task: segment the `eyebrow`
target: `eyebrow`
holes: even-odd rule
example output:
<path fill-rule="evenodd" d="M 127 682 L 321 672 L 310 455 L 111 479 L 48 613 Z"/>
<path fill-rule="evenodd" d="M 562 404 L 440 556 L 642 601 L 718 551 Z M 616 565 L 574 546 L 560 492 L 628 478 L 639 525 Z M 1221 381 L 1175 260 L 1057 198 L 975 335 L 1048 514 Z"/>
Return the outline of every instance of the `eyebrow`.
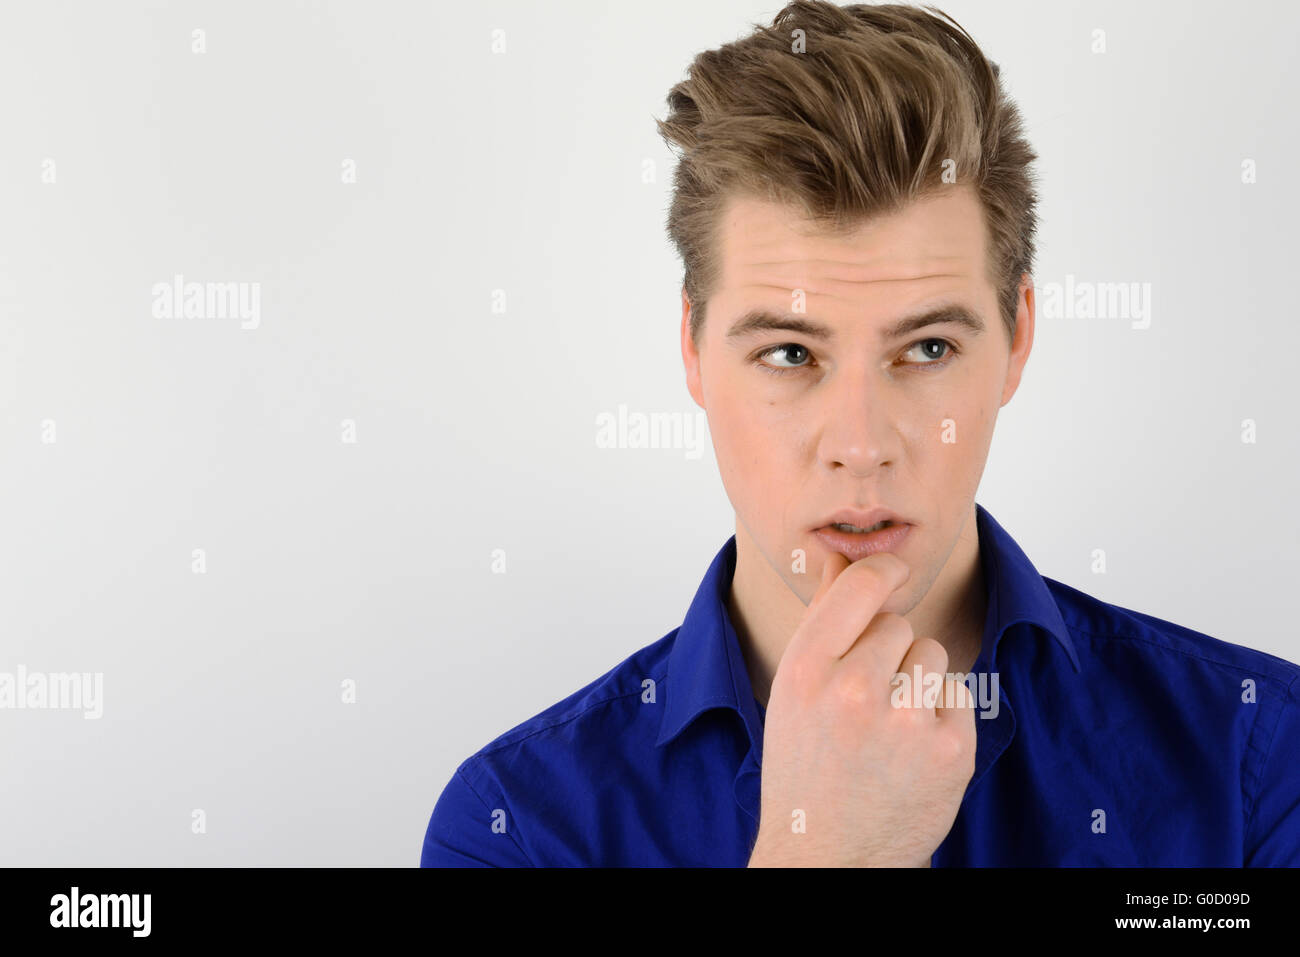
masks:
<path fill-rule="evenodd" d="M 829 342 L 835 338 L 834 330 L 829 326 L 811 319 L 782 314 L 762 309 L 754 309 L 746 312 L 732 325 L 726 334 L 726 340 L 732 341 L 770 331 L 780 330 L 798 333 L 813 339 Z M 959 324 L 974 336 L 984 332 L 985 325 L 977 313 L 960 304 L 947 304 L 902 318 L 882 332 L 882 339 L 886 341 L 901 338 L 925 327 L 943 324 Z"/>

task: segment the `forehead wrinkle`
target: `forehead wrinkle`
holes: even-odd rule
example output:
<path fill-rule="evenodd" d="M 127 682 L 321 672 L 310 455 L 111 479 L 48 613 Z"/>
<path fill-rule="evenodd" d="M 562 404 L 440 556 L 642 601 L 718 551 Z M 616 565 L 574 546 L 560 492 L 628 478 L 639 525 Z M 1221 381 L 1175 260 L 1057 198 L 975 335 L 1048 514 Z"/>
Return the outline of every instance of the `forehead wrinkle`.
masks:
<path fill-rule="evenodd" d="M 791 276 L 804 277 L 798 285 L 805 288 L 812 281 L 861 283 L 880 282 L 919 281 L 936 278 L 961 278 L 978 273 L 978 265 L 972 271 L 965 268 L 972 265 L 966 256 L 935 256 L 907 264 L 882 261 L 885 257 L 878 257 L 876 261 L 854 262 L 808 259 L 779 260 L 758 262 L 739 261 L 735 263 L 734 270 L 739 277 L 756 273 L 769 273 L 763 278 L 770 283 Z"/>
<path fill-rule="evenodd" d="M 743 288 L 761 290 L 778 290 L 787 295 L 796 289 L 800 289 L 808 296 L 824 296 L 834 298 L 851 299 L 862 286 L 885 285 L 943 279 L 964 279 L 969 277 L 962 273 L 934 273 L 919 276 L 903 277 L 887 277 L 868 280 L 851 280 L 821 277 L 815 284 L 802 281 L 792 283 L 767 281 L 744 282 Z M 829 290 L 843 286 L 854 287 L 846 295 Z"/>
<path fill-rule="evenodd" d="M 844 266 L 853 269 L 869 268 L 873 263 L 889 259 L 890 252 L 885 252 L 879 255 L 853 260 L 828 259 L 817 256 L 799 256 L 792 258 L 759 261 L 747 260 L 743 262 L 744 266 L 755 268 L 763 267 L 806 266 L 814 264 L 820 266 Z M 919 261 L 937 265 L 943 263 L 962 263 L 968 261 L 970 257 L 959 253 L 950 254 L 930 253 L 924 256 L 914 257 L 913 264 Z"/>

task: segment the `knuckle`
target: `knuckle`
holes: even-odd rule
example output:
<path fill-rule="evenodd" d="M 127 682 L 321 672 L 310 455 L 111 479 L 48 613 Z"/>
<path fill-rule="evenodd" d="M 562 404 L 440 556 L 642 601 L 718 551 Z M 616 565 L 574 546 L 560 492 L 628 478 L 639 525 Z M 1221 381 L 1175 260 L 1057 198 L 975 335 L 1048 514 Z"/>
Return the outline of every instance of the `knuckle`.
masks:
<path fill-rule="evenodd" d="M 874 681 L 870 675 L 861 669 L 849 667 L 840 667 L 835 676 L 833 682 L 835 694 L 840 701 L 857 706 L 865 704 L 873 698 L 877 692 Z"/>
<path fill-rule="evenodd" d="M 932 726 L 933 719 L 933 712 L 926 708 L 923 702 L 920 706 L 906 699 L 898 709 L 902 714 L 899 719 L 905 722 L 909 734 L 923 733 Z"/>
<path fill-rule="evenodd" d="M 970 729 L 971 734 L 967 734 L 965 728 L 945 728 L 940 730 L 936 744 L 940 754 L 940 758 L 944 763 L 964 768 L 968 766 L 973 770 L 975 755 L 973 724 Z"/>
<path fill-rule="evenodd" d="M 945 765 L 955 765 L 960 763 L 964 755 L 965 744 L 961 737 L 946 730 L 942 730 L 937 733 L 934 745 L 938 760 Z"/>
<path fill-rule="evenodd" d="M 780 679 L 784 685 L 799 694 L 804 695 L 811 691 L 815 684 L 815 675 L 812 663 L 806 657 L 796 656 L 781 660 L 778 668 L 778 672 L 773 681 Z"/>

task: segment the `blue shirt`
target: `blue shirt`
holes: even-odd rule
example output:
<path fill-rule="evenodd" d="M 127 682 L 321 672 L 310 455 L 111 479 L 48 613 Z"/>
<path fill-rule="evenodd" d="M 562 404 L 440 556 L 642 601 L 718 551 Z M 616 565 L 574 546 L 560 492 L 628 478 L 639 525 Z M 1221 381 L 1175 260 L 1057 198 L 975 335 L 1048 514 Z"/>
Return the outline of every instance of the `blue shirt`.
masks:
<path fill-rule="evenodd" d="M 1039 574 L 1015 541 L 977 504 L 978 541 L 988 600 L 982 650 L 971 673 L 998 674 L 997 706 L 976 710 L 977 762 L 953 826 L 933 856 L 932 866 L 1223 866 L 1300 865 L 1300 666 L 1105 602 Z M 680 627 L 626 659 L 601 677 L 483 747 L 459 766 L 437 801 L 423 843 L 421 866 L 744 866 L 757 833 L 763 722 L 725 603 L 735 566 L 735 536 L 718 551 Z"/>

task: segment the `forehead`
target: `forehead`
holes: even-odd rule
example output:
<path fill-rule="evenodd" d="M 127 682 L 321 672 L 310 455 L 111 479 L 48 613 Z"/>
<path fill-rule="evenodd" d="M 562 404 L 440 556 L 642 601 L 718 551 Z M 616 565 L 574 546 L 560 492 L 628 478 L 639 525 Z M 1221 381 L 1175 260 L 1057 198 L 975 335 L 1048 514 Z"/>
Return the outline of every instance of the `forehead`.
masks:
<path fill-rule="evenodd" d="M 714 300 L 723 299 L 730 310 L 758 300 L 788 308 L 792 290 L 801 289 L 809 299 L 818 298 L 821 312 L 838 304 L 870 310 L 874 304 L 886 310 L 931 297 L 960 297 L 981 302 L 993 291 L 987 276 L 986 231 L 982 209 L 973 188 L 956 185 L 917 200 L 899 211 L 870 219 L 846 233 L 831 233 L 810 223 L 799 209 L 755 197 L 737 196 L 729 200 L 719 221 L 720 272 Z"/>

